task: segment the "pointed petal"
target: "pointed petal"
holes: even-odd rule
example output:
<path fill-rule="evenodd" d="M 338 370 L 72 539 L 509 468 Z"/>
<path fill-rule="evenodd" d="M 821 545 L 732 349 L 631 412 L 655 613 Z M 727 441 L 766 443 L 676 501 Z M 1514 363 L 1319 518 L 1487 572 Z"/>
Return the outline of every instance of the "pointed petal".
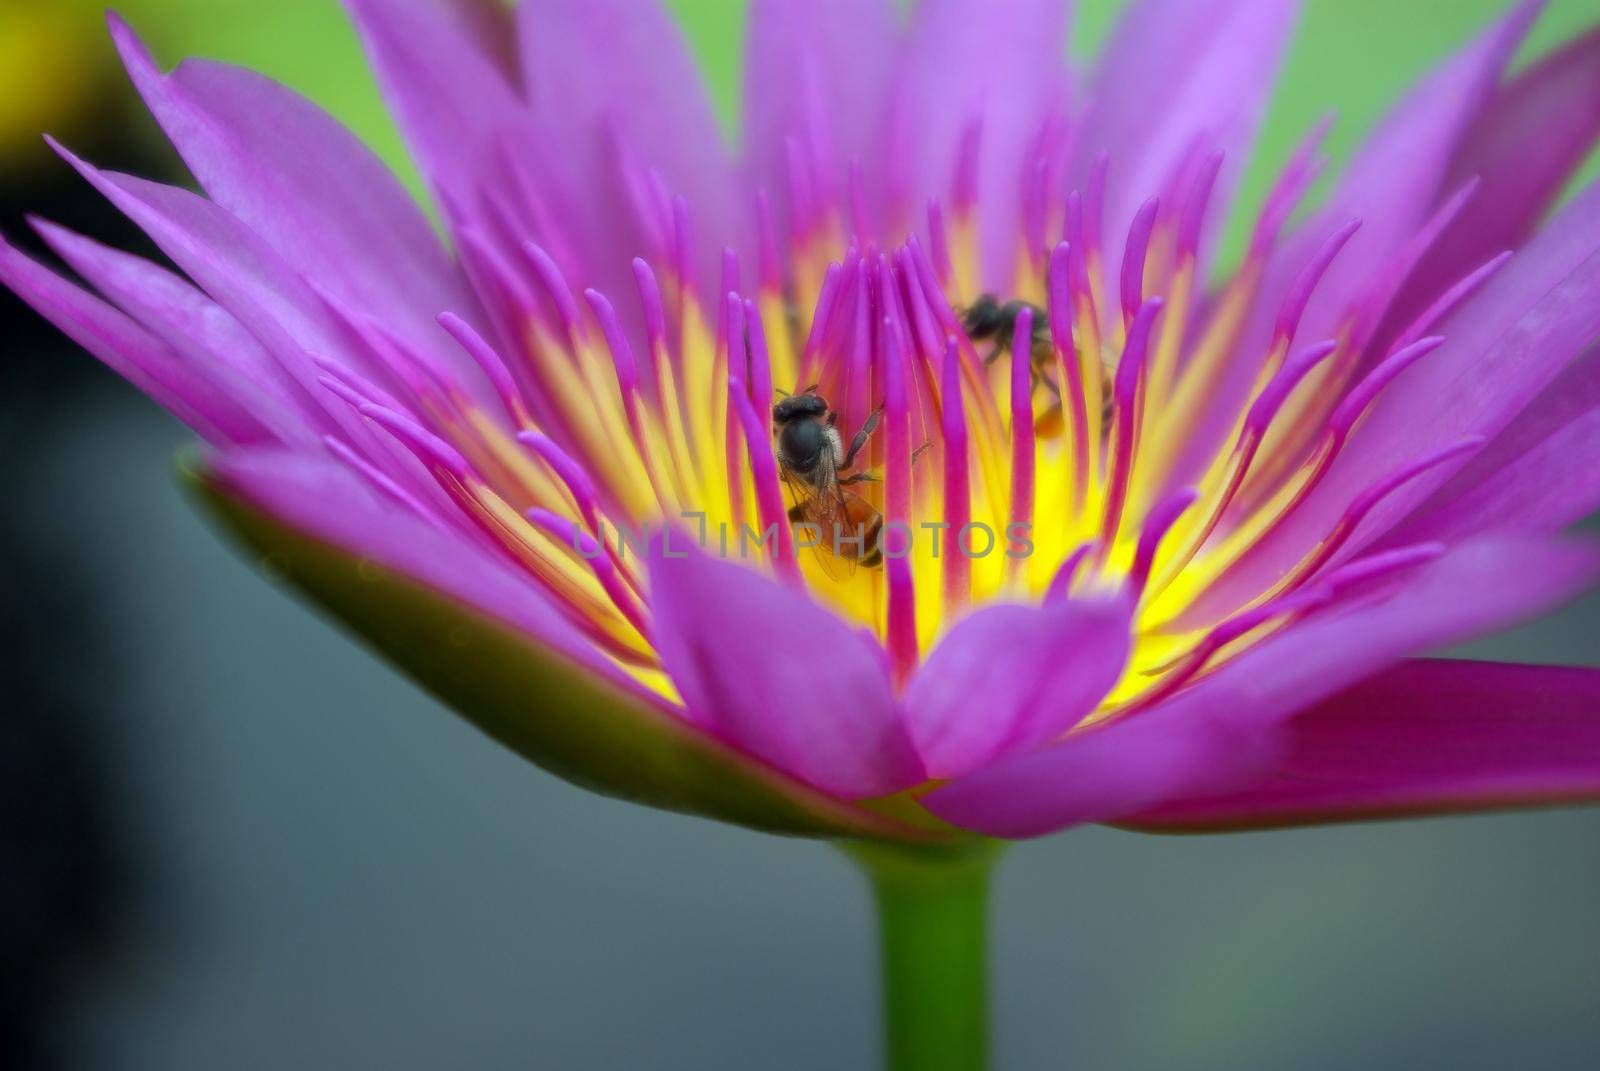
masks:
<path fill-rule="evenodd" d="M 1457 149 L 1442 188 L 1455 189 L 1476 177 L 1481 184 L 1453 224 L 1447 229 L 1409 279 L 1388 321 L 1400 330 L 1446 288 L 1500 251 L 1521 247 L 1600 136 L 1600 36 L 1597 29 L 1563 47 L 1502 86 Z"/>
<path fill-rule="evenodd" d="M 1047 120 L 1065 118 L 1068 101 L 1066 54 L 1070 14 L 1068 0 L 1019 0 L 1001 5 L 979 0 L 929 0 L 917 6 L 899 78 L 894 117 L 896 150 L 903 160 L 903 177 L 894 181 L 910 204 L 922 205 L 930 195 L 942 195 L 955 170 L 961 137 L 975 119 L 981 121 L 977 205 L 983 243 L 981 276 L 985 286 L 1001 291 L 1016 269 L 1023 180 L 1034 164 L 1028 152 Z"/>
<path fill-rule="evenodd" d="M 1565 371 L 1497 437 L 1382 541 L 1386 545 L 1435 540 L 1455 541 L 1490 530 L 1555 531 L 1574 523 L 1600 508 L 1600 348 L 1593 348 Z"/>
<path fill-rule="evenodd" d="M 1356 483 L 1404 458 L 1419 456 L 1470 434 L 1496 436 L 1600 335 L 1600 183 L 1595 184 L 1564 210 L 1445 325 L 1446 344 L 1407 371 L 1385 392 L 1323 487 L 1330 497 L 1353 491 Z M 1420 487 L 1385 504 L 1371 526 L 1377 532 L 1413 507 L 1425 492 Z"/>
<path fill-rule="evenodd" d="M 690 537 L 676 532 L 653 546 L 650 573 L 655 645 L 694 722 L 723 739 L 833 796 L 860 799 L 890 794 L 921 781 L 924 775 L 893 697 L 881 651 L 870 637 L 850 629 L 838 617 L 791 589 L 739 565 L 718 560 L 690 547 Z"/>
<path fill-rule="evenodd" d="M 1223 169 L 1217 180 L 1212 223 L 1220 221 L 1252 150 L 1255 135 L 1298 19 L 1299 3 L 1282 0 L 1235 0 L 1206 4 L 1175 0 L 1142 0 L 1126 7 L 1103 54 L 1090 91 L 1084 128 L 1074 142 L 1073 182 L 1081 188 L 1095 155 L 1106 151 L 1110 178 L 1102 240 L 1106 257 L 1106 278 L 1118 279 L 1124 237 L 1139 207 L 1151 196 L 1164 196 L 1174 175 L 1188 158 L 1218 149 L 1224 152 Z"/>
<path fill-rule="evenodd" d="M 113 307 L 0 240 L 0 281 L 79 345 L 210 442 L 221 446 L 262 440 L 264 431 L 251 416 L 182 359 L 171 348 Z"/>
<path fill-rule="evenodd" d="M 238 321 L 179 276 L 145 259 L 109 247 L 45 221 L 37 220 L 33 224 L 43 239 L 76 273 L 174 351 L 186 367 L 227 395 L 227 404 L 240 407 L 284 443 L 313 444 L 327 422 L 309 407 L 279 366 Z"/>
<path fill-rule="evenodd" d="M 1600 553 L 1589 544 L 1496 538 L 1467 544 L 1420 568 L 1376 601 L 1364 596 L 1346 600 L 1266 640 L 1155 708 L 1073 734 L 1057 746 L 980 770 L 922 798 L 923 806 L 946 821 L 990 836 L 1031 837 L 1083 822 L 1117 820 L 1172 799 L 1226 792 L 1266 775 L 1281 758 L 1286 743 L 1281 728 L 1287 718 L 1406 656 L 1459 641 L 1543 613 L 1593 581 L 1600 566 Z"/>
<path fill-rule="evenodd" d="M 220 306 L 228 311 L 256 338 L 311 399 L 329 397 L 317 381 L 321 374 L 310 355 L 347 361 L 364 372 L 375 372 L 350 351 L 342 332 L 304 281 L 256 235 L 219 206 L 185 190 L 97 169 L 59 148 L 66 159 L 105 197 L 150 235 L 157 245 Z M 345 403 L 330 399 L 325 410 L 331 425 L 342 428 L 355 441 L 369 441 L 371 434 Z"/>
<path fill-rule="evenodd" d="M 406 0 L 343 0 L 355 22 L 381 86 L 421 168 L 434 189 L 456 205 L 474 205 L 478 185 L 489 173 L 497 139 L 530 121 L 506 75 L 460 22 L 430 4 Z"/>
<path fill-rule="evenodd" d="M 1280 307 L 1304 267 L 1324 240 L 1355 219 L 1362 223 L 1319 282 L 1302 315 L 1297 337 L 1305 341 L 1340 336 L 1350 310 L 1362 306 L 1367 331 L 1377 328 L 1386 303 L 1401 280 L 1387 277 L 1407 241 L 1422 227 L 1436 204 L 1455 190 L 1444 185 L 1452 159 L 1490 99 L 1504 69 L 1543 0 L 1526 0 L 1417 83 L 1368 135 L 1325 203 L 1269 254 L 1255 301 L 1234 356 L 1220 376 L 1209 413 L 1198 422 L 1174 479 L 1180 481 L 1197 478 L 1230 431 L 1272 340 Z M 1368 295 L 1378 298 L 1378 307 L 1362 301 Z"/>
<path fill-rule="evenodd" d="M 778 233 L 786 233 L 790 218 L 787 139 L 823 138 L 817 154 L 845 169 L 851 159 L 861 159 L 863 178 L 870 183 L 881 183 L 887 171 L 887 126 L 891 84 L 898 41 L 896 12 L 887 0 L 815 0 L 805 4 L 786 0 L 756 0 L 750 7 L 744 70 L 744 164 L 751 187 L 766 190 L 777 212 Z M 872 187 L 866 192 L 876 218 L 881 219 L 884 190 Z M 842 184 L 842 172 L 831 177 Z"/>
<path fill-rule="evenodd" d="M 1317 288 L 1302 320 L 1302 339 L 1334 337 L 1340 316 L 1391 264 L 1404 243 L 1421 227 L 1440 198 L 1453 192 L 1445 186 L 1451 162 L 1489 102 L 1504 70 L 1542 5 L 1543 0 L 1525 0 L 1467 46 L 1417 84 L 1370 135 L 1344 173 L 1326 207 L 1305 228 L 1308 233 L 1323 233 L 1355 217 L 1364 222 Z M 1367 311 L 1375 318 L 1382 308 Z"/>
<path fill-rule="evenodd" d="M 257 233 L 295 270 L 336 297 L 370 312 L 408 340 L 426 345 L 439 341 L 431 317 L 446 309 L 470 316 L 476 304 L 418 206 L 374 153 L 317 106 L 257 73 L 213 62 L 189 60 L 165 76 L 130 29 L 113 14 L 110 29 L 137 89 L 211 199 Z"/>
<path fill-rule="evenodd" d="M 1571 204 L 1448 322 L 1446 343 L 1401 375 L 1383 394 L 1324 479 L 1299 508 L 1252 546 L 1233 567 L 1194 602 L 1194 613 L 1203 616 L 1228 613 L 1270 585 L 1322 538 L 1352 500 L 1383 474 L 1471 435 L 1495 438 L 1572 361 L 1600 335 L 1600 186 L 1597 182 Z M 1407 484 L 1373 509 L 1341 555 L 1347 558 L 1390 530 L 1462 466 L 1456 462 Z"/>
<path fill-rule="evenodd" d="M 954 778 L 1018 751 L 1029 750 L 1063 734 L 1089 714 L 1121 677 L 1130 647 L 1131 608 L 1125 599 L 1089 600 L 1076 599 L 1043 606 L 995 606 L 965 617 L 934 649 L 907 688 L 903 703 L 911 732 L 930 778 Z"/>
<path fill-rule="evenodd" d="M 619 164 L 619 149 L 645 169 L 658 168 L 670 194 L 683 194 L 694 214 L 705 284 L 723 246 L 744 247 L 744 227 L 754 210 L 753 200 L 741 201 L 734 185 L 732 168 L 701 75 L 675 22 L 655 0 L 530 0 L 517 11 L 524 84 L 535 116 L 550 141 L 540 147 L 565 174 L 568 187 L 617 206 L 628 203 Z M 624 268 L 641 249 L 635 231 L 621 225 L 599 256 Z M 614 212 L 612 222 L 626 224 L 627 212 Z"/>
<path fill-rule="evenodd" d="M 1178 799 L 1122 820 L 1118 825 L 1150 832 L 1210 832 L 1600 800 L 1600 670 L 1442 660 L 1418 660 L 1400 664 L 1294 717 L 1286 726 L 1284 755 L 1264 779 L 1229 794 Z"/>
<path fill-rule="evenodd" d="M 282 455 L 233 455 L 220 461 L 220 471 L 190 474 L 206 508 L 272 568 L 488 735 L 550 772 L 591 790 L 662 808 L 699 814 L 768 831 L 813 836 L 876 838 L 919 835 L 915 831 L 833 800 L 723 745 L 687 724 L 610 669 L 551 610 L 538 590 L 493 558 L 393 508 L 385 508 L 338 469 Z"/>

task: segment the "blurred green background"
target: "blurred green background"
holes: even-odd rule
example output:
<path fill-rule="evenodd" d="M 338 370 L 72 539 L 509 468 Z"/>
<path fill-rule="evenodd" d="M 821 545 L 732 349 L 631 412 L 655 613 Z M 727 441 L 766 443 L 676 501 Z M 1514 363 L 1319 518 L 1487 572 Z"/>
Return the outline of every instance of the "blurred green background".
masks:
<path fill-rule="evenodd" d="M 0 449 L 11 462 L 0 506 L 0 673 L 8 709 L 0 717 L 0 1066 L 8 1071 L 417 1068 L 804 1068 L 869 1066 L 878 1035 L 867 891 L 835 852 L 600 799 L 529 769 L 242 566 L 179 498 L 169 460 L 193 436 L 0 294 Z M 1211 838 L 1151 838 L 1092 828 L 1021 847 L 1002 865 L 994 895 L 997 1068 L 1519 1069 L 1600 1067 L 1600 808 Z M 122 245 L 140 241 L 38 144 L 39 129 L 56 130 L 99 162 L 143 173 L 177 172 L 113 63 L 96 0 L 0 0 L 0 228 L 21 239 L 20 213 L 34 209 Z M 1249 198 L 1313 120 L 1337 108 L 1331 151 L 1342 158 L 1395 94 L 1505 7 L 1501 0 L 1311 0 L 1244 197 Z M 323 102 L 415 180 L 335 0 L 125 0 L 119 5 L 167 63 L 197 53 L 258 67 Z M 1548 620 L 1472 648 L 1476 658 L 1599 664 L 1600 593 Z M 736 108 L 741 3 L 676 0 L 730 127 Z M 1527 50 L 1540 52 L 1600 16 L 1600 0 L 1553 0 Z M 1107 30 L 1116 2 L 1083 0 L 1076 50 L 1085 54 Z"/>

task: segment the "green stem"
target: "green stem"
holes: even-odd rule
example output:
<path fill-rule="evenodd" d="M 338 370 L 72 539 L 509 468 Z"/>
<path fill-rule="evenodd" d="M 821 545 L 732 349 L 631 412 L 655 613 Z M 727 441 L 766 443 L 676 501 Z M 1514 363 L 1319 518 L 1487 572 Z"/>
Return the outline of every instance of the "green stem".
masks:
<path fill-rule="evenodd" d="M 879 916 L 888 1068 L 892 1071 L 980 1071 L 987 1066 L 987 905 L 989 878 L 999 847 L 992 842 L 984 842 L 953 848 L 921 848 L 898 845 L 851 843 L 843 848 L 862 867 L 872 883 Z"/>

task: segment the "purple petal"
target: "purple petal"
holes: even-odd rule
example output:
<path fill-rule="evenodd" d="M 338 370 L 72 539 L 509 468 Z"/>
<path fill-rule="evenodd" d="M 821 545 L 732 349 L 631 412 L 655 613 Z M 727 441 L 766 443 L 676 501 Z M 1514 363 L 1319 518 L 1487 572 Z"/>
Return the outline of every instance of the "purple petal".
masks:
<path fill-rule="evenodd" d="M 1538 9 L 1538 0 L 1524 3 L 1420 81 L 1368 136 L 1322 208 L 1311 216 L 1270 255 L 1250 317 L 1232 361 L 1220 377 L 1209 416 L 1193 434 L 1174 481 L 1195 480 L 1232 427 L 1235 414 L 1258 375 L 1261 357 L 1269 347 L 1282 300 L 1323 241 L 1354 219 L 1362 224 L 1317 286 L 1302 317 L 1297 337 L 1303 340 L 1341 336 L 1344 316 L 1383 278 L 1406 242 L 1422 227 L 1436 202 L 1450 191 L 1443 186 L 1452 159 L 1489 100 L 1505 66 Z M 1393 294 L 1387 286 L 1379 286 L 1375 296 L 1383 303 Z M 1368 318 L 1380 316 L 1383 308 L 1369 308 Z"/>
<path fill-rule="evenodd" d="M 1600 348 L 1593 348 L 1567 369 L 1494 440 L 1382 541 L 1386 545 L 1426 540 L 1455 541 L 1487 530 L 1555 531 L 1568 526 L 1600 508 Z"/>
<path fill-rule="evenodd" d="M 1102 237 L 1108 278 L 1118 278 L 1124 237 L 1140 205 L 1150 196 L 1164 196 L 1176 172 L 1193 156 L 1218 149 L 1224 153 L 1223 168 L 1217 180 L 1212 224 L 1220 222 L 1251 150 L 1255 134 L 1299 16 L 1298 0 L 1226 0 L 1220 3 L 1194 3 L 1187 0 L 1142 0 L 1126 7 L 1104 51 L 1092 85 L 1084 127 L 1074 142 L 1073 182 L 1081 189 L 1096 154 L 1107 152 L 1110 178 Z"/>
<path fill-rule="evenodd" d="M 1470 201 L 1413 273 L 1389 318 L 1395 329 L 1403 328 L 1431 299 L 1499 251 L 1521 247 L 1600 135 L 1600 35 L 1598 29 L 1566 46 L 1506 83 L 1471 127 L 1453 159 L 1443 189 L 1456 189 L 1475 176 L 1481 183 Z"/>
<path fill-rule="evenodd" d="M 176 416 L 205 439 L 221 447 L 259 441 L 268 436 L 254 417 L 221 391 L 201 371 L 187 364 L 168 346 L 118 310 L 0 241 L 0 281 L 80 346 Z"/>
<path fill-rule="evenodd" d="M 997 605 L 965 617 L 934 649 L 907 688 L 903 702 L 912 735 L 930 778 L 954 778 L 1019 750 L 1032 749 L 1065 733 L 1089 714 L 1121 677 L 1130 647 L 1131 608 L 1125 599 L 1096 601 L 1064 600 L 1042 607 Z"/>
<path fill-rule="evenodd" d="M 1600 184 L 1595 184 L 1570 205 L 1450 320 L 1445 344 L 1402 373 L 1384 393 L 1320 485 L 1297 510 L 1253 546 L 1236 565 L 1195 602 L 1197 615 L 1223 614 L 1242 604 L 1286 571 L 1319 541 L 1350 502 L 1384 473 L 1474 434 L 1493 439 L 1572 361 L 1600 335 Z M 1347 556 L 1370 544 L 1412 511 L 1462 466 L 1443 466 L 1405 486 L 1374 508 L 1343 553 Z"/>
<path fill-rule="evenodd" d="M 669 193 L 686 197 L 700 235 L 702 281 L 708 285 L 717 252 L 725 246 L 744 247 L 745 228 L 755 212 L 753 197 L 741 201 L 733 181 L 733 172 L 701 75 L 674 21 L 655 0 L 528 0 L 517 9 L 523 76 L 534 115 L 549 141 L 539 146 L 551 168 L 562 172 L 566 188 L 586 198 L 594 224 L 613 223 L 596 256 L 621 271 L 641 249 L 637 229 L 626 227 L 628 195 L 621 166 L 658 169 Z M 618 208 L 608 212 L 593 209 L 595 198 Z"/>
<path fill-rule="evenodd" d="M 1341 178 L 1325 209 L 1307 227 L 1316 233 L 1359 217 L 1364 225 L 1318 287 L 1302 323 L 1303 338 L 1331 337 L 1347 308 L 1382 275 L 1406 241 L 1421 227 L 1440 198 L 1452 191 L 1445 185 L 1449 168 L 1465 138 L 1489 102 L 1502 73 L 1542 5 L 1542 0 L 1526 0 L 1416 85 L 1369 136 Z"/>
<path fill-rule="evenodd" d="M 918 837 L 918 831 L 829 797 L 712 738 L 684 720 L 681 712 L 596 653 L 526 574 L 508 565 L 495 548 L 481 548 L 422 522 L 413 510 L 373 496 L 348 470 L 276 451 L 254 451 L 213 459 L 220 468 L 199 474 L 207 501 L 244 544 L 284 566 L 289 580 L 490 736 L 555 774 L 586 788 L 675 810 L 705 814 L 771 831 L 816 836 Z M 509 635 L 494 636 L 490 625 L 502 626 Z"/>
<path fill-rule="evenodd" d="M 216 385 L 229 407 L 240 406 L 284 443 L 312 444 L 320 430 L 332 427 L 286 376 L 282 369 L 238 321 L 179 276 L 140 257 L 116 250 L 46 221 L 36 220 L 33 225 L 43 239 L 76 273 L 174 351 L 194 374 Z"/>
<path fill-rule="evenodd" d="M 1236 792 L 1174 800 L 1118 822 L 1145 831 L 1207 831 L 1284 826 L 1600 799 L 1600 670 L 1439 660 L 1417 660 L 1400 664 L 1294 717 L 1286 726 L 1283 755 L 1267 777 Z"/>
<path fill-rule="evenodd" d="M 655 540 L 650 565 L 651 604 L 654 615 L 654 643 L 695 724 L 803 781 L 843 799 L 861 799 L 889 794 L 922 781 L 923 772 L 892 694 L 881 650 L 869 636 L 852 630 L 833 613 L 747 567 L 715 559 L 693 548 L 691 537 L 674 531 L 669 539 Z"/>
<path fill-rule="evenodd" d="M 885 190 L 880 188 L 890 164 L 886 156 L 890 85 L 898 43 L 896 12 L 887 0 L 814 0 L 803 4 L 786 0 L 757 0 L 751 5 L 745 59 L 744 164 L 751 187 L 766 190 L 776 210 L 779 233 L 785 233 L 792 220 L 786 142 L 791 136 L 809 145 L 813 135 L 824 143 L 810 146 L 822 167 L 833 167 L 829 180 L 842 185 L 848 161 L 859 158 L 873 216 L 881 222 Z"/>
<path fill-rule="evenodd" d="M 327 398 L 311 355 L 329 358 L 348 357 L 354 366 L 370 372 L 349 350 L 342 333 L 314 293 L 263 241 L 225 210 L 190 192 L 124 175 L 103 172 L 60 150 L 90 183 L 151 236 L 158 246 L 220 306 L 234 316 L 273 356 L 310 398 Z M 356 441 L 368 441 L 370 434 L 345 403 L 329 399 L 327 417 Z"/>
<path fill-rule="evenodd" d="M 431 344 L 440 340 L 431 316 L 448 309 L 470 316 L 476 304 L 423 214 L 390 171 L 358 139 L 312 103 L 254 72 L 206 61 L 188 61 L 164 76 L 129 28 L 112 15 L 111 31 L 135 85 L 210 198 L 256 232 L 293 268 L 335 297 L 366 310 L 409 341 Z"/>
<path fill-rule="evenodd" d="M 1368 474 L 1404 458 L 1418 456 L 1467 435 L 1497 436 L 1564 368 L 1600 337 L 1600 184 L 1595 184 L 1551 221 L 1547 227 L 1445 325 L 1446 344 L 1401 375 L 1382 396 L 1326 482 L 1323 492 L 1333 499 L 1352 490 Z M 1383 507 L 1388 517 L 1376 519 L 1372 530 L 1381 530 L 1413 506 L 1426 492 L 1419 488 Z"/>
<path fill-rule="evenodd" d="M 456 537 L 378 497 L 347 470 L 334 462 L 275 451 L 235 451 L 209 460 L 218 481 L 229 492 L 300 532 L 381 564 L 498 619 L 637 695 L 649 694 L 607 660 L 556 609 L 542 589 L 476 545 Z"/>
<path fill-rule="evenodd" d="M 897 192 L 915 206 L 944 193 L 957 164 L 958 147 L 975 120 L 979 122 L 977 210 L 982 237 L 982 277 L 985 286 L 1003 292 L 1016 267 L 1023 180 L 1035 167 L 1029 151 L 1047 120 L 1065 118 L 1067 103 L 1068 0 L 1020 0 L 1000 5 L 981 0 L 929 0 L 917 6 L 896 90 L 894 149 L 903 169 L 894 180 Z"/>
<path fill-rule="evenodd" d="M 464 206 L 474 204 L 479 183 L 494 172 L 489 166 L 500 138 L 527 129 L 530 121 L 509 80 L 461 22 L 448 16 L 433 4 L 406 0 L 344 0 L 357 26 L 385 96 L 433 188 L 451 202 Z"/>
<path fill-rule="evenodd" d="M 1600 568 L 1600 554 L 1589 544 L 1505 538 L 1469 543 L 1413 572 L 1379 596 L 1355 595 L 1264 641 L 1155 708 L 1072 735 L 1054 747 L 983 769 L 926 796 L 922 802 L 933 813 L 958 825 L 992 836 L 1030 837 L 1083 822 L 1116 820 L 1177 798 L 1226 792 L 1267 774 L 1284 754 L 1284 719 L 1408 655 L 1457 642 L 1545 612 L 1591 582 Z"/>

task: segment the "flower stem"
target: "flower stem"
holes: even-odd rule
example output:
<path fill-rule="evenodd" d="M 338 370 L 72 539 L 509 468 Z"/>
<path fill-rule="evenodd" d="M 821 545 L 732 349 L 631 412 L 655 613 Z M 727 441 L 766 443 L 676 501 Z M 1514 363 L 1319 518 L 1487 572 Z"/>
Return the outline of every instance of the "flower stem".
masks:
<path fill-rule="evenodd" d="M 989 879 L 999 846 L 991 841 L 950 848 L 922 848 L 899 845 L 851 843 L 844 850 L 862 867 L 872 884 L 879 917 L 888 1068 L 892 1071 L 980 1071 L 987 1066 L 987 906 Z"/>

